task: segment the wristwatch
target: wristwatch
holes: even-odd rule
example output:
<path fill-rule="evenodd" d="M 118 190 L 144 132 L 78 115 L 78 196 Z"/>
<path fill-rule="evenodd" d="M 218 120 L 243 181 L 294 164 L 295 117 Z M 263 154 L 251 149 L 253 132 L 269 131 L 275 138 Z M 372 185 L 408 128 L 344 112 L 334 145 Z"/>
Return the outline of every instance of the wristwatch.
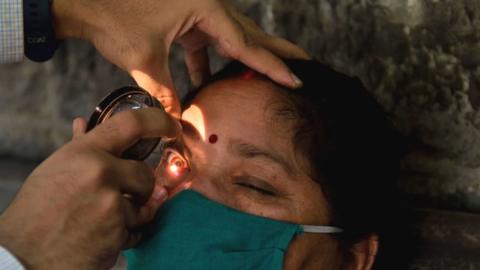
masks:
<path fill-rule="evenodd" d="M 52 0 L 23 0 L 24 35 L 25 53 L 26 57 L 31 60 L 37 62 L 42 62 L 48 60 L 53 57 L 58 44 L 55 35 L 53 24 L 53 19 L 51 10 Z"/>

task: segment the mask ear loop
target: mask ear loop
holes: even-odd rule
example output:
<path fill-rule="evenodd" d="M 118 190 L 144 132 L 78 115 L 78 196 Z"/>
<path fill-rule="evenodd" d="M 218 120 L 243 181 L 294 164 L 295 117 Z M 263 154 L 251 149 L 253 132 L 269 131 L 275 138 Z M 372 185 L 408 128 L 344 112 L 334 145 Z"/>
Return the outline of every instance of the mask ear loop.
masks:
<path fill-rule="evenodd" d="M 337 227 L 329 226 L 325 226 L 307 225 L 301 225 L 302 228 L 304 232 L 309 233 L 321 233 L 325 234 L 340 233 L 344 231 L 343 229 Z"/>

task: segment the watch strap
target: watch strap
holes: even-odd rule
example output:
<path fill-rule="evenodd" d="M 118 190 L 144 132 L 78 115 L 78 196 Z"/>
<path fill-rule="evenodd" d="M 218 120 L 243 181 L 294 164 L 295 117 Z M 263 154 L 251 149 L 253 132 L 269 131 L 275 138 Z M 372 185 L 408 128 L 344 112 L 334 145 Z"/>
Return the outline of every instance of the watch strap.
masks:
<path fill-rule="evenodd" d="M 33 61 L 40 62 L 46 61 L 53 57 L 54 54 L 57 47 L 57 42 L 54 31 L 51 8 L 52 0 L 23 0 L 24 29 L 25 45 L 25 53 L 26 57 Z"/>

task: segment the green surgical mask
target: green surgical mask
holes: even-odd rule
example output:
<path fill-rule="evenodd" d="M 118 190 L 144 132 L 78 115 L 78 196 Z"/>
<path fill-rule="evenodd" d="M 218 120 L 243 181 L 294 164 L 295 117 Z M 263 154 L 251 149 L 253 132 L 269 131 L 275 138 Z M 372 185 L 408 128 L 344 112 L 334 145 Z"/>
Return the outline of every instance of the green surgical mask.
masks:
<path fill-rule="evenodd" d="M 173 269 L 180 270 L 253 269 L 279 270 L 283 269 L 284 255 L 292 239 L 297 235 L 305 232 L 320 233 L 335 233 L 343 231 L 338 228 L 326 226 L 307 226 L 278 221 L 248 214 L 225 206 L 211 200 L 192 190 L 185 190 L 166 203 L 160 210 L 154 222 L 155 233 L 146 241 L 137 248 L 129 250 L 124 253 L 127 258 L 129 270 L 169 270 Z"/>

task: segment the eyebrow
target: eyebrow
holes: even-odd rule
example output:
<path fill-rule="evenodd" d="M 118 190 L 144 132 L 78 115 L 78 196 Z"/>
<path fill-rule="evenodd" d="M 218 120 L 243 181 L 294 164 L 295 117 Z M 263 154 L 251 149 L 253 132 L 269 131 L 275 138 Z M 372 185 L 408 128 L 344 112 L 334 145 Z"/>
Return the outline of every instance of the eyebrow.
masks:
<path fill-rule="evenodd" d="M 228 145 L 229 150 L 235 154 L 242 157 L 249 158 L 257 157 L 259 156 L 267 159 L 275 163 L 284 169 L 289 175 L 293 175 L 293 167 L 288 161 L 288 160 L 278 153 L 267 149 L 263 149 L 257 146 L 239 139 L 230 139 Z"/>

